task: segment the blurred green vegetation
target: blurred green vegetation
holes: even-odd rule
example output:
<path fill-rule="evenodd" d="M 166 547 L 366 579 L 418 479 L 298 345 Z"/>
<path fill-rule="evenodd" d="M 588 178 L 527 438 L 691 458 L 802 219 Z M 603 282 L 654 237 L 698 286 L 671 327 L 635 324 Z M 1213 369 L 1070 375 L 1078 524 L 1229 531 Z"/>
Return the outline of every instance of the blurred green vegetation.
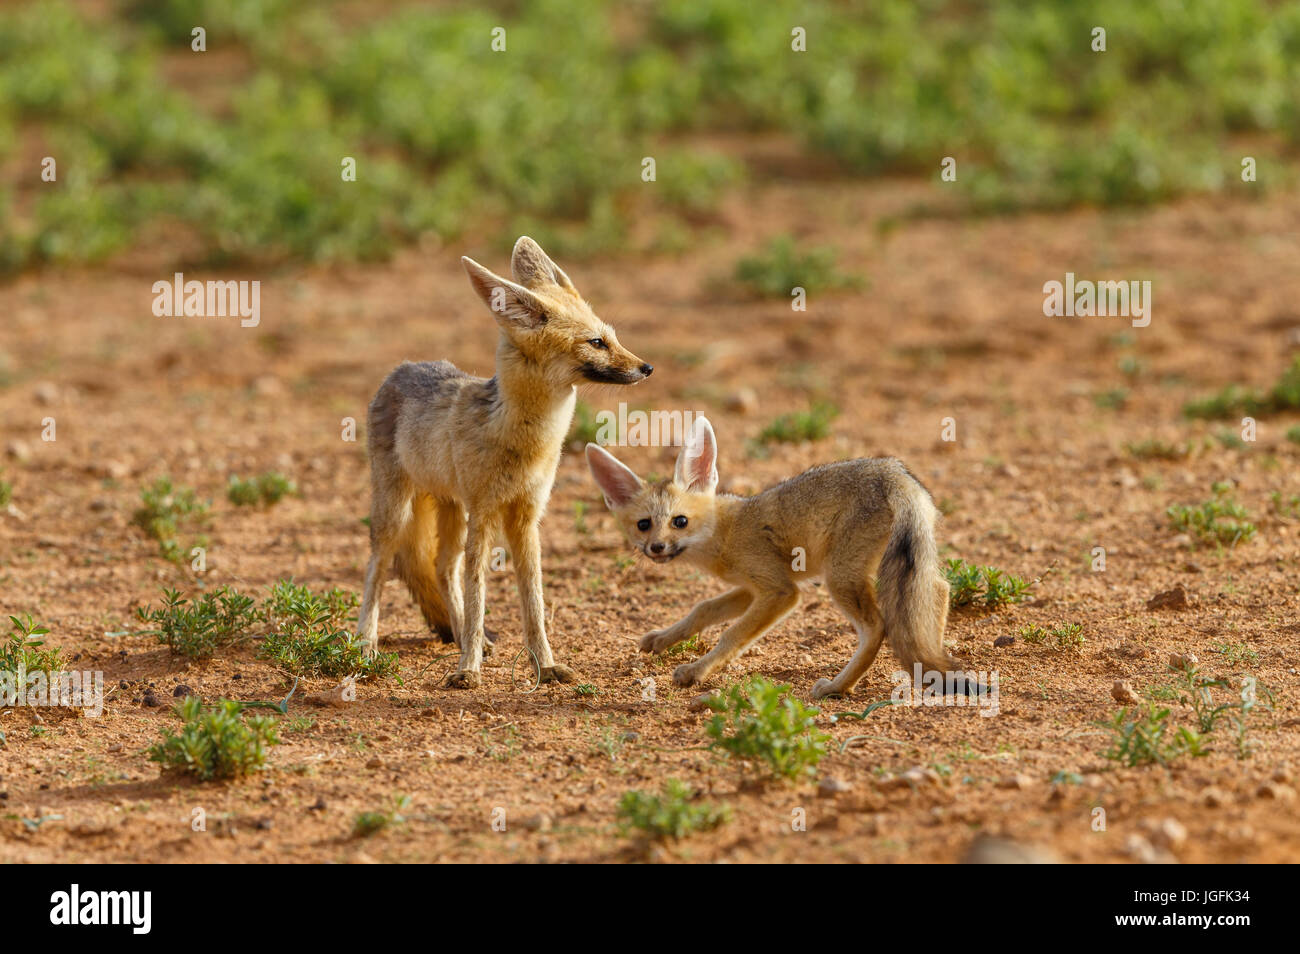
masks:
<path fill-rule="evenodd" d="M 93 261 L 148 238 L 180 234 L 210 262 L 375 259 L 428 231 L 449 239 L 465 231 L 506 237 L 527 229 L 569 255 L 627 245 L 631 222 L 647 214 L 669 238 L 705 219 L 720 195 L 744 177 L 743 163 L 698 143 L 723 132 L 780 131 L 855 174 L 907 173 L 936 178 L 944 155 L 957 158 L 960 211 L 995 212 L 1079 204 L 1134 204 L 1238 186 L 1242 153 L 1290 162 L 1300 141 L 1300 3 L 1263 0 L 1100 0 L 1094 3 L 945 0 L 665 0 L 655 4 L 560 0 L 463 6 L 362 8 L 301 0 L 124 0 L 92 15 L 59 0 L 0 9 L 0 159 L 12 173 L 0 191 L 0 272 L 41 263 Z M 58 159 L 58 183 L 40 183 L 38 167 L 15 169 L 32 151 Z M 207 53 L 189 50 L 193 26 L 207 30 Z M 1093 27 L 1107 28 L 1107 52 L 1091 51 Z M 656 158 L 657 181 L 641 182 L 642 157 Z M 791 29 L 807 30 L 807 52 L 791 51 Z M 344 156 L 357 159 L 357 182 L 341 180 Z M 506 28 L 506 52 L 490 48 L 496 26 Z M 198 70 L 187 57 L 216 57 Z"/>

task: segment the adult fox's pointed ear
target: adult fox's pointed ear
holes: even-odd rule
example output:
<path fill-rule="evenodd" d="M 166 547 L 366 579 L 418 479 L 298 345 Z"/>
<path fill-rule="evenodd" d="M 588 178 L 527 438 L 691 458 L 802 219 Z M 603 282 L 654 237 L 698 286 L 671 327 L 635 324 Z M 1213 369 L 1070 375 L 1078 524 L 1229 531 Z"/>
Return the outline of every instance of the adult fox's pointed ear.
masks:
<path fill-rule="evenodd" d="M 514 282 L 497 275 L 468 257 L 463 256 L 461 260 L 475 291 L 487 305 L 503 328 L 536 328 L 546 323 L 545 306 L 539 298 L 526 288 Z"/>
<path fill-rule="evenodd" d="M 516 242 L 513 250 L 511 263 L 513 275 L 518 282 L 530 288 L 534 288 L 541 284 L 554 284 L 577 295 L 576 289 L 567 275 L 543 250 L 534 240 L 527 236 L 521 236 Z"/>
<path fill-rule="evenodd" d="M 716 437 L 710 423 L 706 417 L 701 416 L 696 419 L 690 434 L 688 434 L 676 464 L 674 482 L 688 491 L 709 494 L 714 493 L 718 482 Z"/>
<path fill-rule="evenodd" d="M 625 505 L 633 499 L 643 486 L 639 477 L 611 454 L 595 443 L 587 443 L 585 451 L 590 471 L 602 491 L 607 505 L 611 510 Z"/>

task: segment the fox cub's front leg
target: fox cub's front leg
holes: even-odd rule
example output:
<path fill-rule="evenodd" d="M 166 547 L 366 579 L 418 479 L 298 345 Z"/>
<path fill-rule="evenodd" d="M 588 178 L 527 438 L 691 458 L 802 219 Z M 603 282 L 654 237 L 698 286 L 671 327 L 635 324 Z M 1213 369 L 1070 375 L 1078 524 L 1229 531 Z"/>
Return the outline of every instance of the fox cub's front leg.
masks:
<path fill-rule="evenodd" d="M 679 666 L 673 673 L 673 682 L 679 686 L 688 686 L 704 680 L 721 668 L 774 625 L 798 604 L 798 591 L 792 587 L 787 591 L 765 593 L 749 601 L 741 616 L 723 634 L 714 648 L 695 662 Z"/>
<path fill-rule="evenodd" d="M 687 616 L 672 626 L 650 632 L 642 638 L 639 647 L 641 652 L 659 653 L 682 641 L 687 639 L 715 624 L 732 619 L 744 612 L 752 599 L 751 594 L 742 588 L 737 588 L 721 595 L 704 601 L 696 605 Z"/>

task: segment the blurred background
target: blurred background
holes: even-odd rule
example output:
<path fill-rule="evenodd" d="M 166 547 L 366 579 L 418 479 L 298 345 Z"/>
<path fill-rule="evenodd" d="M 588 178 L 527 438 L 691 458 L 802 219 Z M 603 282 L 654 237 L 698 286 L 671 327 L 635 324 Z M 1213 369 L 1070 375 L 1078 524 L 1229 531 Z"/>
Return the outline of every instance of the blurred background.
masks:
<path fill-rule="evenodd" d="M 421 237 L 476 237 L 502 244 L 527 231 L 558 255 L 590 255 L 612 250 L 683 251 L 708 236 L 718 203 L 746 182 L 773 176 L 938 178 L 943 156 L 958 158 L 957 181 L 907 204 L 901 216 L 972 215 L 1074 206 L 1147 204 L 1189 193 L 1241 190 L 1239 161 L 1246 152 L 1270 166 L 1269 185 L 1287 182 L 1300 138 L 1300 4 L 1257 0 L 1049 2 L 665 0 L 657 3 L 562 0 L 479 4 L 269 0 L 43 0 L 0 6 L 0 272 L 104 260 L 135 251 L 153 264 L 376 260 Z M 58 158 L 58 188 L 40 180 L 40 162 L 46 155 Z M 341 180 L 342 157 L 356 158 L 357 181 Z M 654 186 L 641 180 L 644 157 L 657 160 Z M 191 50 L 193 28 L 205 29 L 206 53 Z M 1105 52 L 1093 52 L 1095 27 L 1107 29 Z M 792 51 L 794 28 L 803 29 L 806 52 Z M 492 48 L 495 27 L 504 27 L 504 52 Z"/>

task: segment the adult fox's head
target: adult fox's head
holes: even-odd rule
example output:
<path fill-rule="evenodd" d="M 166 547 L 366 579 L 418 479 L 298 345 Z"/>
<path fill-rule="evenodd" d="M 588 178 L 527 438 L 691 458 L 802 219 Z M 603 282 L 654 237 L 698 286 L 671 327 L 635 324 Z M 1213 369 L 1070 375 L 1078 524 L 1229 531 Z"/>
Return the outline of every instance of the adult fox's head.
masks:
<path fill-rule="evenodd" d="M 543 369 L 547 377 L 559 385 L 589 382 L 632 385 L 651 375 L 653 367 L 620 345 L 613 328 L 599 318 L 577 291 L 570 279 L 533 240 L 523 235 L 514 246 L 511 265 L 515 281 L 501 278 L 468 257 L 461 257 L 473 287 L 493 313 L 502 330 L 504 341 L 525 361 Z"/>
<path fill-rule="evenodd" d="M 603 448 L 593 443 L 586 444 L 586 455 L 590 469 L 622 531 L 632 545 L 656 562 L 665 563 L 712 539 L 716 523 L 717 450 L 714 432 L 707 418 L 698 417 L 680 452 L 673 479 L 648 484 Z"/>

